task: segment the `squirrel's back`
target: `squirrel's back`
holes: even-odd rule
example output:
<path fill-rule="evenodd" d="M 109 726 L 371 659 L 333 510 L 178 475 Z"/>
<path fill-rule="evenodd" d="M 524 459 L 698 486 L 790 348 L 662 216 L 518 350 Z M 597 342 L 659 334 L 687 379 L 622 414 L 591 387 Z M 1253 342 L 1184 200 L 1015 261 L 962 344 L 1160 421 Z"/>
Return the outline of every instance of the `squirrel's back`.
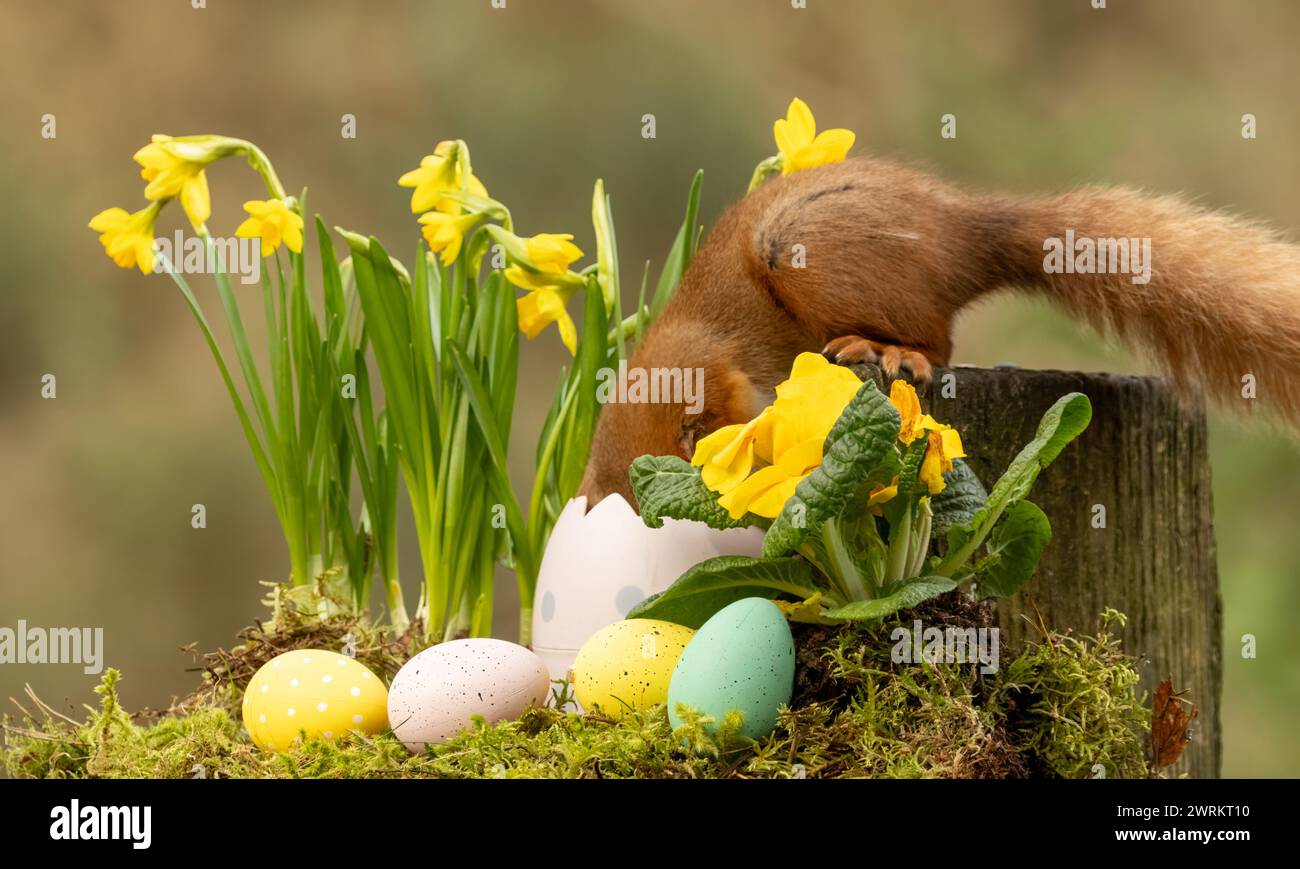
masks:
<path fill-rule="evenodd" d="M 615 490 L 632 499 L 626 472 L 631 461 L 642 453 L 690 455 L 697 438 L 725 424 L 743 422 L 757 412 L 798 353 L 835 345 L 919 372 L 949 361 L 952 323 L 959 311 L 986 294 L 1005 288 L 1043 295 L 1074 316 L 1150 355 L 1175 380 L 1245 410 L 1261 405 L 1300 429 L 1300 249 L 1258 223 L 1197 206 L 1183 199 L 1118 188 L 1086 188 L 1059 195 L 1021 197 L 967 193 L 926 173 L 884 161 L 848 160 L 769 181 L 728 209 L 693 260 L 675 297 L 647 334 L 630 364 L 639 367 L 693 367 L 705 371 L 704 413 L 689 415 L 676 406 L 610 405 L 601 413 L 583 489 L 591 504 Z"/>
<path fill-rule="evenodd" d="M 1239 404 L 1244 380 L 1254 379 L 1260 403 L 1300 426 L 1300 249 L 1263 224 L 1195 205 L 1183 198 L 1120 188 L 1091 187 L 1054 195 L 1019 197 L 967 193 L 926 173 L 885 161 L 854 159 L 772 180 L 736 204 L 716 233 L 716 250 L 701 250 L 698 280 L 683 283 L 688 307 L 727 319 L 735 309 L 735 294 L 724 291 L 743 273 L 748 293 L 770 301 L 767 323 L 803 333 L 805 344 L 820 343 L 854 332 L 884 344 L 913 347 L 940 364 L 949 358 L 953 316 L 976 299 L 1002 288 L 1041 294 L 1082 321 L 1146 354 L 1183 386 L 1199 386 L 1217 398 Z"/>

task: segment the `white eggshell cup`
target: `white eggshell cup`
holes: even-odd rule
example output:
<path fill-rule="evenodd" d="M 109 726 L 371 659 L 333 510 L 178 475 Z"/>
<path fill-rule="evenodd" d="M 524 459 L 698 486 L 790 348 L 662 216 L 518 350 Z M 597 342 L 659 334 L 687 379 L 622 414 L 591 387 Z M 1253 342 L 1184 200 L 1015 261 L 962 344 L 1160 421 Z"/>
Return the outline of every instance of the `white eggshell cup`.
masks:
<path fill-rule="evenodd" d="M 585 495 L 569 500 L 555 524 L 541 563 L 534 602 L 532 648 L 546 663 L 552 679 L 564 679 L 577 653 L 588 638 L 607 625 L 624 618 L 631 608 L 648 596 L 664 591 L 689 568 L 719 555 L 759 556 L 764 532 L 757 528 L 718 530 L 696 521 L 665 519 L 663 528 L 650 529 L 622 496 L 616 494 L 604 498 L 588 513 Z"/>

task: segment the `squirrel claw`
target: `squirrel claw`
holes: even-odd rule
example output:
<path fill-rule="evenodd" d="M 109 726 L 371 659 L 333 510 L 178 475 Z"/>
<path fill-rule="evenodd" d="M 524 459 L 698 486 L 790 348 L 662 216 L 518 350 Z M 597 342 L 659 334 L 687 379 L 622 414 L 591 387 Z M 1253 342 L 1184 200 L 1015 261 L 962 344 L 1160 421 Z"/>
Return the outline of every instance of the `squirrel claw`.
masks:
<path fill-rule="evenodd" d="M 927 383 L 933 378 L 933 369 L 930 361 L 920 350 L 906 346 L 880 343 L 858 335 L 847 335 L 832 339 L 821 352 L 839 365 L 847 365 L 867 363 L 878 364 L 889 377 L 896 378 L 902 369 L 909 373 L 912 381 L 923 384 Z"/>

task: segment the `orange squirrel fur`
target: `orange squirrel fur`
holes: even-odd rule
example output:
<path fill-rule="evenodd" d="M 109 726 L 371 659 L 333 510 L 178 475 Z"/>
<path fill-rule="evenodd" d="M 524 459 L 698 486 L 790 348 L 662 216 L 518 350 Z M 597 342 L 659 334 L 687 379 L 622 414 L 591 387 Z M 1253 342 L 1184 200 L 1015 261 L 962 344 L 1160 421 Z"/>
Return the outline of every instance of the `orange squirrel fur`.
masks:
<path fill-rule="evenodd" d="M 674 297 L 647 333 L 629 364 L 632 368 L 703 368 L 703 412 L 691 415 L 682 404 L 608 404 L 602 409 L 581 491 L 591 504 L 616 491 L 634 503 L 628 476 L 630 462 L 642 454 L 690 456 L 696 439 L 723 425 L 749 420 L 767 403 L 799 352 L 821 350 L 839 361 L 878 361 L 891 373 L 907 368 L 917 380 L 929 380 L 932 365 L 947 365 L 952 349 L 951 330 L 956 313 L 986 294 L 1005 287 L 1046 297 L 1080 320 L 1149 352 L 1176 381 L 1240 403 L 1243 374 L 1255 375 L 1260 400 L 1292 424 L 1300 423 L 1300 250 L 1264 226 L 1193 205 L 1181 199 L 1116 188 L 1087 188 L 1059 195 L 1020 197 L 970 194 L 922 172 L 878 160 L 853 159 L 770 180 L 732 206 L 702 244 Z M 1151 238 L 1151 280 L 1137 285 L 1127 273 L 1046 273 L 1044 240 L 1064 237 L 1068 229 L 1081 238 Z M 804 267 L 795 267 L 795 245 L 803 245 Z"/>

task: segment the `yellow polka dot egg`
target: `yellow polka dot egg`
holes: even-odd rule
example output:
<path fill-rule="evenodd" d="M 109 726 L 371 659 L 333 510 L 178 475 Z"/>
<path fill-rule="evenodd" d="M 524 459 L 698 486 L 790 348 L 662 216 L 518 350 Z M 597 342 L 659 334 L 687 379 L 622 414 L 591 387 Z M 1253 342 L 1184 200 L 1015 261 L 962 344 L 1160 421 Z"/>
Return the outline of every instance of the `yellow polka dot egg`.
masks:
<path fill-rule="evenodd" d="M 371 734 L 387 729 L 387 691 L 381 680 L 362 664 L 341 654 L 322 650 L 295 650 L 279 655 L 262 666 L 251 679 L 245 692 L 242 710 L 243 722 L 253 742 L 263 749 L 285 751 L 304 734 L 332 740 L 350 730 Z"/>

